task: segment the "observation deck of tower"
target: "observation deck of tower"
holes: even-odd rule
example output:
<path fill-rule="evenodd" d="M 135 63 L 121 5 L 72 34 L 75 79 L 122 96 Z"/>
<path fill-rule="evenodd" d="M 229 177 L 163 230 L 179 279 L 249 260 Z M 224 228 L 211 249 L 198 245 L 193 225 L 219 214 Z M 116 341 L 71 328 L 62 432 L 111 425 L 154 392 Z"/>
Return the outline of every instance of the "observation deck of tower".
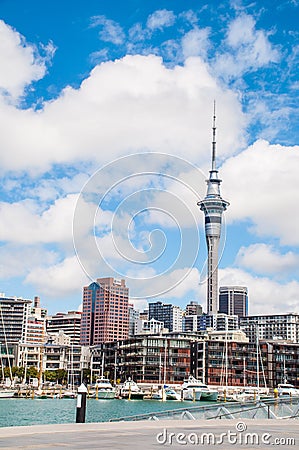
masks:
<path fill-rule="evenodd" d="M 215 101 L 214 104 L 213 122 L 212 159 L 212 165 L 209 178 L 207 181 L 207 193 L 204 199 L 198 202 L 197 204 L 204 213 L 205 217 L 205 231 L 208 253 L 207 278 L 207 314 L 217 314 L 218 310 L 218 253 L 221 231 L 222 215 L 229 205 L 229 203 L 222 198 L 220 192 L 220 184 L 222 180 L 218 178 L 218 171 L 216 168 L 216 124 Z"/>

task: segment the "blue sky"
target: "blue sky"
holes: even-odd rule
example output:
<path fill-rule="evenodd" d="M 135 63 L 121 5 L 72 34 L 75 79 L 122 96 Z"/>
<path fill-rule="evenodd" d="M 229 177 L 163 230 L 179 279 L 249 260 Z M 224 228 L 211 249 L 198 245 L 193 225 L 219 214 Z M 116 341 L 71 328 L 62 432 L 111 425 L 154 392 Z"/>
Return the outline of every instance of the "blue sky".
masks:
<path fill-rule="evenodd" d="M 160 299 L 183 306 L 191 299 L 206 305 L 205 265 L 206 253 L 202 214 L 196 204 L 205 194 L 205 181 L 210 163 L 213 99 L 217 105 L 217 161 L 223 182 L 221 188 L 223 197 L 230 202 L 223 228 L 219 277 L 220 285 L 247 285 L 249 290 L 249 308 L 251 313 L 298 311 L 299 273 L 299 224 L 297 174 L 299 165 L 298 130 L 298 1 L 229 2 L 169 1 L 71 1 L 0 1 L 0 110 L 1 122 L 0 145 L 0 262 L 0 292 L 31 298 L 38 294 L 50 312 L 77 309 L 81 302 L 82 286 L 98 276 L 125 277 L 136 306 L 143 309 L 148 299 Z"/>

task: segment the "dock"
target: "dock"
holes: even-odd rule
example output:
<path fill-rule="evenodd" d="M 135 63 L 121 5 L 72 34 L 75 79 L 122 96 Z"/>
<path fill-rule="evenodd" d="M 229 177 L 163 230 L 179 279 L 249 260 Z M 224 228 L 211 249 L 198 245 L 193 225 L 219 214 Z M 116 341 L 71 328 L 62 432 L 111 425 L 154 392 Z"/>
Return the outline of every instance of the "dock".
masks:
<path fill-rule="evenodd" d="M 281 420 L 278 427 L 277 421 L 271 420 L 235 420 L 213 420 L 185 421 L 179 420 L 169 421 L 165 420 L 161 421 L 121 422 L 51 425 L 20 427 L 0 428 L 0 448 L 6 450 L 31 449 L 29 450 L 64 449 L 76 450 L 105 449 L 116 450 L 125 449 L 136 450 L 142 448 L 149 450 L 164 447 L 173 449 L 190 448 L 200 448 L 209 449 L 217 447 L 225 449 L 232 448 L 241 448 L 240 441 L 243 448 L 267 448 L 280 445 L 284 448 L 298 448 L 299 442 L 298 420 Z"/>

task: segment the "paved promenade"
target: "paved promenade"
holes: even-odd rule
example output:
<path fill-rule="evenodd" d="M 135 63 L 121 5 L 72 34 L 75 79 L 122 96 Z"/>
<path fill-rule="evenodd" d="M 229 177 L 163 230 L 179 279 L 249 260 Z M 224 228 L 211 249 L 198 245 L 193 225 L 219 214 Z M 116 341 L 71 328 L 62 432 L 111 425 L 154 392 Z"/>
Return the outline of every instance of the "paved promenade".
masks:
<path fill-rule="evenodd" d="M 95 449 L 104 449 L 119 450 L 123 449 L 142 450 L 162 448 L 175 449 L 193 448 L 209 449 L 213 448 L 226 449 L 240 449 L 271 448 L 275 447 L 299 449 L 299 420 L 245 420 L 236 420 L 162 421 L 125 422 L 109 423 L 66 424 L 52 425 L 42 425 L 26 427 L 20 427 L 0 428 L 0 448 L 10 450 L 26 449 L 31 450 L 64 449 L 84 450 Z"/>

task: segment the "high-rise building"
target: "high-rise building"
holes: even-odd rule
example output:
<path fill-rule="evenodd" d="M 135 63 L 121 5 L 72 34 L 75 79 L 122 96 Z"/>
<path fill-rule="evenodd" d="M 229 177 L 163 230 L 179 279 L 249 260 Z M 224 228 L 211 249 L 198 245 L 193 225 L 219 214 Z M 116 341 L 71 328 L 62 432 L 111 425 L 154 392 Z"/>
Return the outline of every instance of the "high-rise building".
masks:
<path fill-rule="evenodd" d="M 175 305 L 169 304 L 164 304 L 160 301 L 157 302 L 149 303 L 149 314 L 148 319 L 150 320 L 153 318 L 164 323 L 164 327 L 168 329 L 170 332 L 177 331 L 182 331 L 183 312 L 180 307 Z"/>
<path fill-rule="evenodd" d="M 202 306 L 196 301 L 190 301 L 190 303 L 186 305 L 186 309 L 185 312 L 186 316 L 192 315 L 196 315 L 198 316 L 202 315 L 203 311 Z"/>
<path fill-rule="evenodd" d="M 28 318 L 30 314 L 32 300 L 14 297 L 6 297 L 3 293 L 0 296 L 0 342 L 1 346 L 12 343 L 26 342 L 28 326 Z"/>
<path fill-rule="evenodd" d="M 80 338 L 81 322 L 82 313 L 78 311 L 69 311 L 66 313 L 59 312 L 54 315 L 48 316 L 46 324 L 47 333 L 52 334 L 58 334 L 62 332 L 70 337 L 70 343 L 77 346 L 80 342 Z"/>
<path fill-rule="evenodd" d="M 139 311 L 135 309 L 133 304 L 129 304 L 128 306 L 129 322 L 129 337 L 130 337 L 134 336 L 135 332 L 135 326 L 140 316 L 140 315 Z"/>
<path fill-rule="evenodd" d="M 40 302 L 40 298 L 37 296 L 34 297 L 33 305 L 30 309 L 29 315 L 27 323 L 26 344 L 41 345 L 45 344 L 46 336 L 46 323 L 47 309 L 41 307 Z"/>
<path fill-rule="evenodd" d="M 88 286 L 85 286 L 83 290 L 83 310 L 82 315 L 80 340 L 82 345 L 94 345 L 102 343 L 115 341 L 128 338 L 129 328 L 128 302 L 129 300 L 129 289 L 126 287 L 125 280 L 117 280 L 113 278 L 100 278 Z"/>
<path fill-rule="evenodd" d="M 216 168 L 216 126 L 215 105 L 214 105 L 213 128 L 212 155 L 212 167 L 210 171 L 210 175 L 207 181 L 208 186 L 206 196 L 203 200 L 198 202 L 200 209 L 204 212 L 205 218 L 205 232 L 208 251 L 207 274 L 207 314 L 216 314 L 218 311 L 218 252 L 221 230 L 222 215 L 229 205 L 229 203 L 222 198 L 220 192 L 220 185 L 221 181 L 218 177 L 218 171 Z"/>
<path fill-rule="evenodd" d="M 224 313 L 230 315 L 236 315 L 239 317 L 248 316 L 248 292 L 247 287 L 237 286 L 224 286 L 219 288 L 219 313 Z"/>

